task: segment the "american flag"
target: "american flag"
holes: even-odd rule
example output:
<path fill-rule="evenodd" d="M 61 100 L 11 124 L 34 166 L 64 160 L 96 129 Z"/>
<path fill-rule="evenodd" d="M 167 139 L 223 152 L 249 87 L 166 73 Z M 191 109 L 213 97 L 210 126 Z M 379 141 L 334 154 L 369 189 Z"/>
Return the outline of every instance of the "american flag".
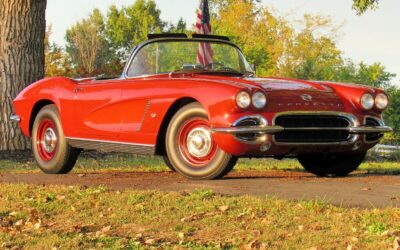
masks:
<path fill-rule="evenodd" d="M 210 16 L 209 9 L 208 0 L 201 0 L 199 8 L 197 14 L 196 31 L 194 31 L 198 34 L 203 34 L 207 35 L 212 34 L 211 26 L 210 21 Z M 210 43 L 200 43 L 198 52 L 197 57 L 197 63 L 207 66 L 213 62 L 213 51 Z"/>

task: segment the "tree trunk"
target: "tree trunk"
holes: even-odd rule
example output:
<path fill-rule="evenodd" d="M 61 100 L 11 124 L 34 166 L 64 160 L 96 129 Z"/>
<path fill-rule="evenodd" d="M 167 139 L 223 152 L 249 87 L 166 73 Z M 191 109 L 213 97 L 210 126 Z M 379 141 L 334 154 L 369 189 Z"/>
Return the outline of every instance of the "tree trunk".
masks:
<path fill-rule="evenodd" d="M 44 77 L 44 66 L 45 60 L 44 56 L 45 20 L 46 0 L 2 0 L 0 3 L 0 108 L 1 112 L 0 117 L 0 151 L 11 150 L 24 150 L 30 147 L 29 141 L 23 136 L 17 123 L 10 123 L 9 117 L 13 110 L 12 101 L 21 90 L 31 83 L 36 81 Z"/>

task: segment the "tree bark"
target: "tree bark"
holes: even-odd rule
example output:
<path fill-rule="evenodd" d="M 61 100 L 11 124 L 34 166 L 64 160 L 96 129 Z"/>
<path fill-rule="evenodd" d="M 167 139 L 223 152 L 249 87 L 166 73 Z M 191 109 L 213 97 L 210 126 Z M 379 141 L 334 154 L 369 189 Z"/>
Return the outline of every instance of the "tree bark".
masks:
<path fill-rule="evenodd" d="M 47 0 L 2 0 L 0 3 L 0 112 L 0 151 L 11 150 L 24 150 L 30 147 L 29 141 L 23 136 L 19 128 L 18 124 L 10 122 L 9 118 L 13 111 L 12 101 L 21 90 L 31 83 L 36 81 L 44 77 L 44 67 L 45 59 L 44 55 L 45 23 L 45 13 Z"/>

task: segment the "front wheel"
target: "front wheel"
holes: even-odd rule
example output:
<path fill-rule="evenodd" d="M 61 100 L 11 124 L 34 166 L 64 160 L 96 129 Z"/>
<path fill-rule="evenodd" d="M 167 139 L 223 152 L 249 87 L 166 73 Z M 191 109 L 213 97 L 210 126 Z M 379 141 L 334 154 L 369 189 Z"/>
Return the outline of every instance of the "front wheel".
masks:
<path fill-rule="evenodd" d="M 35 119 L 32 130 L 32 136 L 31 138 L 33 154 L 36 161 L 42 171 L 48 174 L 64 174 L 70 172 L 74 166 L 81 149 L 74 148 L 69 145 L 65 139 L 58 111 L 55 105 L 47 105 L 40 110 Z"/>
<path fill-rule="evenodd" d="M 313 154 L 309 155 L 301 155 L 297 157 L 302 166 L 309 172 L 315 175 L 322 177 L 341 177 L 346 176 L 358 168 L 365 158 L 366 152 L 355 154 L 337 154 L 317 155 Z"/>
<path fill-rule="evenodd" d="M 210 129 L 207 113 L 199 103 L 191 103 L 180 109 L 173 117 L 168 127 L 166 135 L 166 150 L 169 161 L 175 170 L 187 177 L 191 179 L 214 179 L 221 178 L 232 170 L 236 163 L 237 158 L 222 151 L 214 141 Z"/>

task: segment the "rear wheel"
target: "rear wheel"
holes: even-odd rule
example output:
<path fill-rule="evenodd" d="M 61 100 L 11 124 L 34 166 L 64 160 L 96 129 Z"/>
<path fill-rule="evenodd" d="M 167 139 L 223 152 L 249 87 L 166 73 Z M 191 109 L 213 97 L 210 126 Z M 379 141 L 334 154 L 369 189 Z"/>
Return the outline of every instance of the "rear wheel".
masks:
<path fill-rule="evenodd" d="M 236 163 L 237 158 L 222 151 L 214 141 L 210 129 L 207 113 L 199 103 L 192 103 L 185 106 L 176 113 L 172 119 L 167 130 L 166 137 L 166 150 L 169 161 L 175 170 L 187 177 L 193 179 L 214 179 L 221 178 L 232 170 Z"/>
<path fill-rule="evenodd" d="M 366 152 L 355 154 L 338 154 L 316 155 L 302 155 L 298 157 L 298 160 L 307 171 L 321 177 L 341 177 L 346 176 L 358 168 L 365 158 Z"/>
<path fill-rule="evenodd" d="M 62 128 L 58 111 L 55 105 L 47 105 L 40 110 L 34 121 L 31 140 L 34 157 L 40 168 L 44 172 L 48 174 L 64 174 L 70 172 L 74 166 L 81 149 L 74 148 L 69 145 L 64 137 L 63 129 Z"/>

